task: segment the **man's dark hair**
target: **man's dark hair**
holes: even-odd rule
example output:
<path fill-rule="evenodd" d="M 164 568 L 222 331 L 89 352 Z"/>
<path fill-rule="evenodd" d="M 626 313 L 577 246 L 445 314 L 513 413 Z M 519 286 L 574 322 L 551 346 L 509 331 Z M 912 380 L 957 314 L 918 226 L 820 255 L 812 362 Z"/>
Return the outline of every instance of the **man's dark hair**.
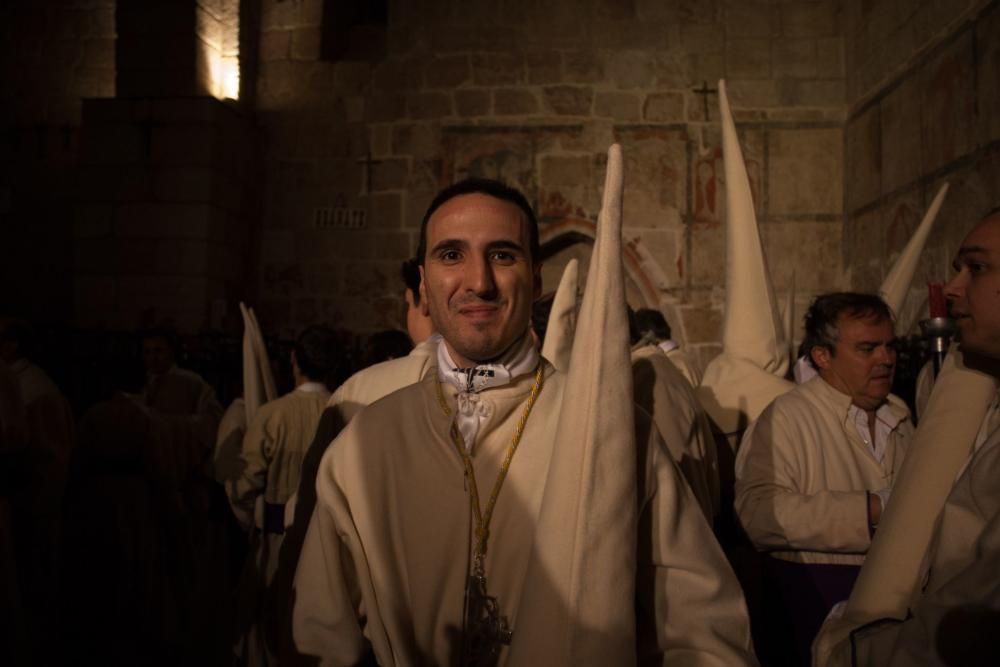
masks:
<path fill-rule="evenodd" d="M 338 359 L 337 337 L 334 331 L 326 326 L 312 325 L 302 331 L 294 344 L 295 359 L 301 373 L 312 381 L 326 382 L 337 365 Z"/>
<path fill-rule="evenodd" d="M 172 353 L 176 357 L 180 357 L 181 349 L 180 335 L 170 326 L 157 326 L 145 329 L 141 333 L 141 341 L 144 342 L 147 340 L 160 339 L 166 342 Z"/>
<path fill-rule="evenodd" d="M 671 329 L 662 313 L 658 310 L 646 308 L 642 308 L 635 312 L 636 325 L 641 336 L 651 335 L 659 341 L 662 341 L 671 339 Z"/>
<path fill-rule="evenodd" d="M 378 332 L 370 336 L 367 342 L 367 357 L 366 362 L 368 366 L 385 361 L 404 357 L 408 355 L 413 348 L 413 343 L 407 334 L 399 330 L 391 329 Z"/>
<path fill-rule="evenodd" d="M 439 192 L 429 206 L 422 220 L 416 258 L 419 265 L 423 265 L 427 249 L 426 245 L 427 225 L 434 212 L 449 200 L 461 195 L 478 193 L 487 195 L 516 205 L 525 216 L 529 233 L 529 253 L 533 264 L 539 260 L 539 238 L 537 218 L 524 195 L 519 191 L 498 180 L 478 178 L 469 178 L 448 186 Z"/>
<path fill-rule="evenodd" d="M 805 316 L 804 326 L 805 336 L 801 346 L 809 362 L 814 368 L 818 368 L 811 354 L 814 347 L 824 347 L 834 356 L 839 333 L 837 326 L 838 319 L 842 316 L 853 319 L 870 319 L 894 321 L 893 313 L 886 302 L 878 295 L 852 292 L 838 292 L 818 296 L 811 304 Z"/>
<path fill-rule="evenodd" d="M 404 261 L 401 265 L 401 276 L 405 286 L 412 294 L 413 304 L 418 306 L 420 303 L 420 294 L 419 287 L 421 279 L 419 271 L 420 261 L 416 258 L 412 258 Z"/>

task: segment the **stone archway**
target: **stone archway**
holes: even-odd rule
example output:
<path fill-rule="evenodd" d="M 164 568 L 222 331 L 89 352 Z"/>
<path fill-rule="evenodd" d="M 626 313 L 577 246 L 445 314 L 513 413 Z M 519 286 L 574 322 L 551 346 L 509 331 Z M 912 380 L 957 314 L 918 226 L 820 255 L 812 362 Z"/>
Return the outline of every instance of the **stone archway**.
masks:
<path fill-rule="evenodd" d="M 566 263 L 575 256 L 580 262 L 580 279 L 582 285 L 587 274 L 591 250 L 594 240 L 596 226 L 594 222 L 575 218 L 567 218 L 560 221 L 544 225 L 540 231 L 541 259 L 543 263 L 543 292 L 547 293 L 555 290 Z M 663 272 L 654 258 L 642 246 L 641 239 L 632 239 L 624 244 L 624 262 L 626 274 L 626 297 L 630 306 L 634 308 L 660 308 L 664 303 L 660 288 Z"/>

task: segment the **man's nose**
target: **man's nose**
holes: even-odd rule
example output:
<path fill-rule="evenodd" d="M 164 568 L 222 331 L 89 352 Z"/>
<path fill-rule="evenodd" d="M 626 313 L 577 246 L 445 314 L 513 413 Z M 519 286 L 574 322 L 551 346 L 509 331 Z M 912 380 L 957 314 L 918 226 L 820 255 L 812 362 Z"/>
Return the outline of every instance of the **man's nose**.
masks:
<path fill-rule="evenodd" d="M 961 297 L 964 292 L 967 279 L 967 271 L 964 269 L 954 275 L 944 286 L 943 290 L 946 297 L 949 301 L 953 301 Z"/>
<path fill-rule="evenodd" d="M 884 345 L 877 348 L 877 359 L 879 364 L 889 366 L 894 365 L 896 360 L 896 352 L 891 346 Z"/>
<path fill-rule="evenodd" d="M 492 294 L 495 290 L 495 281 L 493 273 L 493 268 L 488 259 L 489 258 L 481 257 L 469 264 L 469 271 L 466 277 L 467 284 L 467 288 L 478 295 L 482 296 Z"/>

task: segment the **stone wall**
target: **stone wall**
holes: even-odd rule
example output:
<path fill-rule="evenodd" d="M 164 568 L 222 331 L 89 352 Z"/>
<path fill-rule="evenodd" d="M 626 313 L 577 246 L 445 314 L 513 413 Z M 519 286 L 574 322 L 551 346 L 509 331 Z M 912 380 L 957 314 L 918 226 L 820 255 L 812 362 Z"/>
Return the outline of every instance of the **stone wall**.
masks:
<path fill-rule="evenodd" d="M 767 250 L 779 293 L 797 285 L 798 311 L 815 291 L 844 286 L 840 257 L 842 207 L 843 131 L 848 95 L 840 1 L 649 0 L 529 1 L 390 1 L 386 26 L 356 26 L 351 37 L 374 48 L 348 50 L 351 60 L 325 61 L 332 3 L 319 0 L 263 0 L 261 7 L 260 68 L 257 91 L 258 116 L 265 135 L 265 197 L 260 263 L 260 309 L 264 326 L 287 334 L 315 319 L 365 332 L 402 323 L 398 263 L 413 252 L 422 211 L 438 188 L 467 174 L 499 176 L 522 186 L 540 213 L 543 239 L 574 229 L 583 241 L 598 212 L 606 147 L 621 141 L 626 157 L 626 234 L 631 254 L 629 295 L 634 305 L 662 306 L 673 316 L 678 337 L 700 348 L 704 359 L 717 352 L 724 283 L 724 203 L 716 94 L 695 92 L 726 76 L 747 158 Z M 567 256 L 586 254 L 571 247 L 554 254 L 544 276 L 550 291 Z"/>
<path fill-rule="evenodd" d="M 942 183 L 950 182 L 950 190 L 926 248 L 910 294 L 900 316 L 903 330 L 926 315 L 926 282 L 947 280 L 951 274 L 950 263 L 961 239 L 984 212 L 1000 203 L 1000 116 L 997 112 L 1000 83 L 1000 10 L 996 1 L 971 0 L 900 3 L 889 0 L 853 0 L 847 3 L 848 88 L 852 105 L 846 128 L 845 223 L 843 257 L 853 288 L 874 291 L 908 239 Z"/>
<path fill-rule="evenodd" d="M 0 5 L 0 88 L 3 92 L 0 117 L 0 310 L 22 314 L 38 322 L 68 323 L 72 296 L 72 200 L 76 192 L 76 162 L 79 151 L 80 110 L 82 97 L 114 95 L 114 0 L 8 0 Z"/>

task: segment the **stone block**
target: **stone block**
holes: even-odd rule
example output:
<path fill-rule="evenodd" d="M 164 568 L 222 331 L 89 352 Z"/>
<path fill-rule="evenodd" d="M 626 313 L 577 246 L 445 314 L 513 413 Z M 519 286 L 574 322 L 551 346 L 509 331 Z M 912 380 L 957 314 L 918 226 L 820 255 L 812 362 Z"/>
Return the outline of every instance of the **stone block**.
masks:
<path fill-rule="evenodd" d="M 726 61 L 726 76 L 731 78 L 764 79 L 771 77 L 771 39 L 728 39 L 726 43 L 725 55 Z"/>
<path fill-rule="evenodd" d="M 763 108 L 779 106 L 780 96 L 777 82 L 771 79 L 759 80 L 738 80 L 727 81 L 727 89 L 732 107 L 753 108 Z M 688 109 L 689 117 L 695 112 L 702 114 L 702 104 L 693 105 L 689 99 Z M 713 108 L 710 104 L 710 115 L 717 116 L 718 108 L 717 102 Z"/>
<path fill-rule="evenodd" d="M 970 31 L 954 42 L 926 63 L 921 74 L 922 100 L 921 117 L 923 144 L 923 173 L 929 173 L 970 152 L 974 146 L 977 124 L 975 90 L 976 67 L 973 36 Z"/>
<path fill-rule="evenodd" d="M 88 164 L 126 164 L 138 162 L 144 158 L 144 142 L 141 128 L 131 124 L 104 124 L 83 127 L 81 133 L 81 162 Z"/>
<path fill-rule="evenodd" d="M 782 35 L 786 37 L 827 37 L 836 35 L 842 32 L 841 4 L 832 2 L 817 2 L 815 3 L 787 3 L 779 6 L 780 19 Z"/>
<path fill-rule="evenodd" d="M 374 90 L 382 92 L 393 93 L 401 91 L 416 91 L 422 86 L 422 70 L 420 64 L 411 60 L 394 59 L 385 61 L 375 66 L 372 77 L 372 86 Z"/>
<path fill-rule="evenodd" d="M 554 84 L 562 81 L 562 57 L 560 52 L 555 50 L 528 51 L 524 57 L 526 76 L 526 83 L 536 85 Z"/>
<path fill-rule="evenodd" d="M 373 257 L 377 260 L 391 260 L 398 276 L 398 263 L 413 255 L 410 231 L 378 231 L 373 233 L 373 243 L 374 253 Z"/>
<path fill-rule="evenodd" d="M 976 27 L 977 38 L 976 43 L 977 53 L 975 59 L 977 66 L 976 80 L 977 84 L 976 98 L 979 119 L 978 128 L 978 143 L 983 144 L 1000 139 L 1000 114 L 995 110 L 1000 109 L 1000 39 L 996 39 L 1000 32 L 1000 11 L 994 10 L 986 13 Z"/>
<path fill-rule="evenodd" d="M 690 54 L 723 53 L 724 49 L 724 40 L 722 31 L 719 25 L 711 24 L 689 24 L 680 26 L 680 45 L 683 52 Z"/>
<path fill-rule="evenodd" d="M 685 97 L 683 93 L 674 92 L 672 93 L 656 93 L 648 95 L 643 106 L 643 119 L 648 122 L 659 123 L 676 123 L 685 121 Z"/>
<path fill-rule="evenodd" d="M 569 83 L 585 84 L 605 81 L 605 65 L 603 60 L 596 52 L 588 50 L 570 50 L 563 53 L 565 81 Z"/>
<path fill-rule="evenodd" d="M 260 261 L 264 264 L 286 264 L 295 262 L 295 234 L 288 230 L 262 230 L 260 237 Z"/>
<path fill-rule="evenodd" d="M 401 158 L 380 160 L 372 166 L 370 188 L 372 192 L 403 189 L 406 183 L 408 171 L 408 160 Z"/>
<path fill-rule="evenodd" d="M 424 79 L 428 88 L 453 88 L 470 81 L 471 73 L 469 61 L 467 55 L 448 55 L 431 58 L 424 67 Z"/>
<path fill-rule="evenodd" d="M 155 99 L 150 108 L 150 116 L 152 120 L 173 123 L 202 122 L 207 123 L 222 122 L 235 118 L 237 113 L 215 98 L 208 96 L 180 98 Z"/>
<path fill-rule="evenodd" d="M 845 128 L 846 138 L 846 164 L 844 185 L 846 193 L 846 205 L 849 213 L 877 198 L 881 192 L 881 181 L 882 163 L 880 109 L 877 105 L 873 105 L 862 114 L 850 120 Z"/>
<path fill-rule="evenodd" d="M 455 107 L 457 114 L 461 117 L 466 117 L 487 115 L 491 113 L 491 96 L 489 92 L 481 90 L 456 90 L 453 95 Z"/>
<path fill-rule="evenodd" d="M 594 106 L 594 115 L 600 117 L 608 117 L 620 122 L 634 122 L 640 119 L 639 108 L 639 97 L 633 93 L 613 92 L 598 92 L 595 97 Z"/>
<path fill-rule="evenodd" d="M 153 128 L 150 141 L 150 159 L 153 163 L 175 166 L 180 165 L 207 166 L 212 164 L 215 151 L 216 131 L 212 126 L 206 125 L 185 124 L 158 126 Z"/>
<path fill-rule="evenodd" d="M 724 23 L 727 36 L 744 39 L 749 38 L 771 38 L 777 34 L 779 22 L 777 8 L 766 4 L 740 2 L 738 3 L 727 3 L 724 9 Z"/>
<path fill-rule="evenodd" d="M 96 165 L 85 165 L 80 171 L 77 197 L 79 201 L 96 202 L 106 201 L 110 202 L 133 201 L 149 198 L 152 194 L 153 175 L 151 170 L 139 167 L 121 166 L 104 167 Z"/>
<path fill-rule="evenodd" d="M 366 103 L 366 107 L 368 115 L 368 120 L 372 122 L 389 122 L 396 121 L 405 116 L 407 104 L 407 99 L 404 95 L 394 94 L 374 94 L 369 96 Z"/>
<path fill-rule="evenodd" d="M 725 77 L 725 60 L 724 53 L 697 54 L 685 54 L 683 69 L 677 70 L 675 74 L 673 68 L 668 74 L 658 77 L 658 81 L 662 80 L 669 85 L 666 87 L 678 88 L 685 87 L 689 88 L 700 87 L 702 83 L 710 83 L 714 86 L 718 80 Z"/>
<path fill-rule="evenodd" d="M 299 24 L 300 3 L 283 0 L 262 0 L 260 6 L 260 20 L 261 28 L 265 30 L 271 29 L 292 28 Z"/>
<path fill-rule="evenodd" d="M 538 113 L 538 101 L 531 90 L 518 88 L 501 88 L 493 91 L 493 105 L 494 113 L 499 116 L 522 115 Z"/>
<path fill-rule="evenodd" d="M 77 239 L 99 238 L 112 235 L 115 206 L 107 204 L 80 204 L 75 209 L 73 217 L 73 236 Z"/>
<path fill-rule="evenodd" d="M 260 61 L 266 61 L 284 60 L 289 58 L 291 52 L 292 30 L 270 30 L 262 33 L 260 39 Z"/>
<path fill-rule="evenodd" d="M 809 78 L 817 76 L 817 40 L 810 38 L 783 38 L 772 42 L 772 69 L 774 77 L 792 77 Z"/>
<path fill-rule="evenodd" d="M 291 59 L 296 60 L 311 61 L 318 60 L 320 56 L 321 44 L 322 38 L 320 29 L 313 27 L 296 28 L 292 33 L 291 42 Z"/>
<path fill-rule="evenodd" d="M 846 103 L 846 81 L 842 79 L 780 79 L 776 81 L 780 104 L 787 106 L 839 106 Z"/>
<path fill-rule="evenodd" d="M 568 86 L 552 86 L 543 88 L 545 100 L 549 109 L 557 115 L 590 115 L 595 91 L 591 87 Z"/>
<path fill-rule="evenodd" d="M 482 53 L 473 55 L 471 61 L 473 82 L 478 85 L 494 86 L 516 84 L 523 81 L 523 64 L 521 58 L 515 53 L 502 53 Z"/>
<path fill-rule="evenodd" d="M 833 37 L 816 39 L 816 76 L 824 78 L 841 78 L 845 77 L 844 37 Z"/>
<path fill-rule="evenodd" d="M 605 71 L 612 84 L 619 89 L 625 90 L 637 88 L 646 88 L 652 83 L 654 76 L 654 63 L 647 52 L 633 50 L 613 52 L 609 57 L 605 67 Z"/>
<path fill-rule="evenodd" d="M 838 128 L 818 128 L 814 129 L 776 130 L 768 131 L 768 146 L 769 160 L 767 176 L 768 186 L 768 214 L 840 214 L 842 210 L 843 191 L 840 176 L 830 177 L 844 173 L 843 160 L 843 132 Z"/>
<path fill-rule="evenodd" d="M 343 285 L 343 295 L 349 297 L 355 297 L 363 299 L 371 299 L 377 296 L 397 293 L 400 289 L 399 263 L 384 261 L 377 262 L 365 261 L 347 263 L 344 268 Z M 406 256 L 400 256 L 400 262 Z"/>
<path fill-rule="evenodd" d="M 156 249 L 155 271 L 160 274 L 167 275 L 201 276 L 207 274 L 209 248 L 208 244 L 199 241 L 164 239 L 157 242 Z"/>
<path fill-rule="evenodd" d="M 368 197 L 368 226 L 373 229 L 396 229 L 402 227 L 402 195 L 398 193 L 383 193 L 381 194 L 373 194 Z"/>
<path fill-rule="evenodd" d="M 574 186 L 589 183 L 592 178 L 592 169 L 593 159 L 590 155 L 564 156 L 542 156 L 540 167 L 540 184 L 547 189 L 560 186 Z"/>
<path fill-rule="evenodd" d="M 410 117 L 416 119 L 433 119 L 447 117 L 452 115 L 451 96 L 443 92 L 426 92 L 410 94 L 407 98 L 407 109 Z"/>
<path fill-rule="evenodd" d="M 154 184 L 154 194 L 157 199 L 164 202 L 210 202 L 214 198 L 217 175 L 212 169 L 201 167 L 164 167 L 157 171 Z"/>
<path fill-rule="evenodd" d="M 922 139 L 921 124 L 921 92 L 918 78 L 911 76 L 902 80 L 880 103 L 881 149 L 881 193 L 887 193 L 907 184 L 919 177 L 922 163 L 921 154 Z"/>
<path fill-rule="evenodd" d="M 399 155 L 407 155 L 419 159 L 437 158 L 441 153 L 441 135 L 439 126 L 426 123 L 418 123 L 416 124 L 400 124 L 392 127 L 392 153 Z"/>
<path fill-rule="evenodd" d="M 721 340 L 723 312 L 715 308 L 691 306 L 678 309 L 681 316 L 683 330 L 688 344 L 706 343 L 717 342 Z"/>
<path fill-rule="evenodd" d="M 318 295 L 327 296 L 339 293 L 341 289 L 341 265 L 337 263 L 317 261 L 304 264 L 303 269 L 305 288 L 310 292 Z"/>
<path fill-rule="evenodd" d="M 635 221 L 661 221 L 679 211 L 687 211 L 687 149 L 688 139 L 686 130 L 649 127 L 632 129 L 620 128 L 616 129 L 616 140 L 622 145 L 625 171 L 628 175 L 625 183 L 624 198 L 628 219 Z M 652 226 L 658 222 L 647 222 L 642 226 Z M 603 170 L 598 170 L 599 177 L 603 179 Z"/>

